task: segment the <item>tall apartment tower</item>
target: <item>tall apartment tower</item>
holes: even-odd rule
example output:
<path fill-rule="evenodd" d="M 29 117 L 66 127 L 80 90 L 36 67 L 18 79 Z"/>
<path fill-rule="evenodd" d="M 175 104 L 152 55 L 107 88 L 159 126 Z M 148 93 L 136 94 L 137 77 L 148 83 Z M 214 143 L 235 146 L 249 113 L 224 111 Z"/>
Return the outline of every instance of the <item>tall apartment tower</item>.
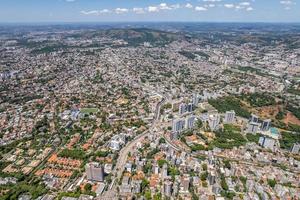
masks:
<path fill-rule="evenodd" d="M 104 167 L 98 163 L 88 163 L 87 165 L 86 163 L 85 170 L 86 168 L 87 179 L 91 181 L 103 182 L 104 180 Z"/>
<path fill-rule="evenodd" d="M 226 111 L 225 116 L 224 122 L 228 124 L 230 124 L 234 122 L 235 118 L 235 111 L 231 110 L 233 111 Z"/>

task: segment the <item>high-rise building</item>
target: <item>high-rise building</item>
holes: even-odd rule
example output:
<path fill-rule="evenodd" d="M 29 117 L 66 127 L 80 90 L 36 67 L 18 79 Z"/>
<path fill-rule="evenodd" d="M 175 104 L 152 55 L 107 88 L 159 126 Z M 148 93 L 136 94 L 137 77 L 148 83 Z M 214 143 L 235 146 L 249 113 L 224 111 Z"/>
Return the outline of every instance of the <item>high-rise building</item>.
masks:
<path fill-rule="evenodd" d="M 188 105 L 187 103 L 186 110 L 188 112 L 192 112 L 194 108 L 194 104 L 193 103 L 189 103 Z"/>
<path fill-rule="evenodd" d="M 95 181 L 102 182 L 104 181 L 104 167 L 98 163 L 88 163 L 87 165 L 86 163 L 85 170 L 86 168 L 87 179 L 91 181 Z"/>
<path fill-rule="evenodd" d="M 185 120 L 183 119 L 176 119 L 178 120 L 174 120 L 173 123 L 172 131 L 175 132 L 180 132 L 184 129 L 185 125 Z"/>
<path fill-rule="evenodd" d="M 267 120 L 263 120 L 261 127 L 261 130 L 264 131 L 268 131 L 270 127 L 271 123 L 271 120 L 269 119 L 265 119 Z"/>
<path fill-rule="evenodd" d="M 220 117 L 217 113 L 216 115 L 210 115 L 208 118 L 208 122 L 209 126 L 212 131 L 217 129 L 220 122 Z"/>
<path fill-rule="evenodd" d="M 185 103 L 181 103 L 179 106 L 179 114 L 181 115 L 185 113 L 187 108 L 187 105 Z"/>
<path fill-rule="evenodd" d="M 187 118 L 186 123 L 186 128 L 189 129 L 193 128 L 195 124 L 195 116 L 191 116 Z"/>
<path fill-rule="evenodd" d="M 172 191 L 173 183 L 172 182 L 168 180 L 169 181 L 165 181 L 164 184 L 164 189 L 163 187 L 164 194 L 165 196 L 170 197 L 172 195 Z"/>
<path fill-rule="evenodd" d="M 166 163 L 165 163 L 162 168 L 161 172 L 161 176 L 163 180 L 164 179 L 167 178 L 168 174 L 168 167 Z"/>
<path fill-rule="evenodd" d="M 216 178 L 215 171 L 214 173 L 213 171 L 209 173 L 208 176 L 208 180 L 210 185 L 211 185 L 215 184 L 216 180 L 215 182 Z"/>
<path fill-rule="evenodd" d="M 293 143 L 293 146 L 291 150 L 291 153 L 298 154 L 300 151 L 300 144 L 299 143 L 295 143 L 294 145 Z"/>
<path fill-rule="evenodd" d="M 197 106 L 199 102 L 199 99 L 198 94 L 194 93 L 192 99 L 192 104 L 195 106 Z"/>
<path fill-rule="evenodd" d="M 256 134 L 258 130 L 258 128 L 260 124 L 255 122 L 250 122 L 248 125 L 247 129 L 247 133 L 249 133 Z"/>
<path fill-rule="evenodd" d="M 253 122 L 258 123 L 259 119 L 259 117 L 253 114 L 251 114 L 251 117 L 250 122 Z"/>
<path fill-rule="evenodd" d="M 181 190 L 184 192 L 188 192 L 189 191 L 190 183 L 190 177 L 188 176 L 184 176 L 181 181 Z"/>
<path fill-rule="evenodd" d="M 235 111 L 231 110 L 233 111 L 226 111 L 225 116 L 224 122 L 229 124 L 234 122 L 235 118 Z"/>
<path fill-rule="evenodd" d="M 274 139 L 263 136 L 259 138 L 259 143 L 262 147 L 270 149 L 273 151 L 275 147 L 275 141 Z"/>

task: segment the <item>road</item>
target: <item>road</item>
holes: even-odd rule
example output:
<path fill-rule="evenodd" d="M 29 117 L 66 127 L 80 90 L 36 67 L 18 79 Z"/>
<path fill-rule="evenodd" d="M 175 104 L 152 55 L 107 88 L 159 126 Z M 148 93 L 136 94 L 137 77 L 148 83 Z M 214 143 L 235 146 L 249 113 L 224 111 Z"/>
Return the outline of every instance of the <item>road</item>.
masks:
<path fill-rule="evenodd" d="M 116 188 L 118 181 L 121 177 L 127 160 L 128 154 L 131 153 L 137 149 L 133 149 L 137 144 L 145 139 L 152 131 L 160 117 L 160 111 L 161 107 L 165 101 L 165 100 L 164 96 L 161 101 L 157 103 L 155 113 L 154 119 L 149 129 L 137 136 L 124 147 L 123 147 L 119 153 L 119 156 L 115 167 L 112 173 L 113 174 L 115 174 L 115 176 L 112 181 L 112 182 L 107 191 L 104 192 L 102 196 L 97 199 L 106 200 L 118 199 L 116 198 L 117 192 L 117 188 Z"/>

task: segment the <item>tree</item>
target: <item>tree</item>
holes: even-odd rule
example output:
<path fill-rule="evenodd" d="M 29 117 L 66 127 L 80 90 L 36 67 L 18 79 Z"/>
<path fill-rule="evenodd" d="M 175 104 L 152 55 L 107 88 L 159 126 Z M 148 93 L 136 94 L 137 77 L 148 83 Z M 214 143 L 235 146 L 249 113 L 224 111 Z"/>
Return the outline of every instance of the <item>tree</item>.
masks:
<path fill-rule="evenodd" d="M 151 200 L 152 199 L 151 192 L 149 190 L 145 192 L 145 197 L 147 200 Z"/>
<path fill-rule="evenodd" d="M 275 179 L 268 179 L 267 181 L 269 186 L 273 188 L 274 188 L 277 183 Z"/>
<path fill-rule="evenodd" d="M 92 188 L 92 185 L 89 183 L 88 183 L 84 186 L 84 190 L 87 192 L 90 192 Z"/>

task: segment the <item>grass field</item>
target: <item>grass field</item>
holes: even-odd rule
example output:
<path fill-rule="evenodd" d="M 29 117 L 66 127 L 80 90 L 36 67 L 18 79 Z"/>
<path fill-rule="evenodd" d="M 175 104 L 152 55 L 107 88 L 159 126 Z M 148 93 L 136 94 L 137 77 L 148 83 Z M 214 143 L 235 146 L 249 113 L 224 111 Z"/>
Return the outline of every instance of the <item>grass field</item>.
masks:
<path fill-rule="evenodd" d="M 99 111 L 98 110 L 97 108 L 83 108 L 79 111 L 81 111 L 81 113 L 87 114 L 91 113 L 95 113 Z"/>

